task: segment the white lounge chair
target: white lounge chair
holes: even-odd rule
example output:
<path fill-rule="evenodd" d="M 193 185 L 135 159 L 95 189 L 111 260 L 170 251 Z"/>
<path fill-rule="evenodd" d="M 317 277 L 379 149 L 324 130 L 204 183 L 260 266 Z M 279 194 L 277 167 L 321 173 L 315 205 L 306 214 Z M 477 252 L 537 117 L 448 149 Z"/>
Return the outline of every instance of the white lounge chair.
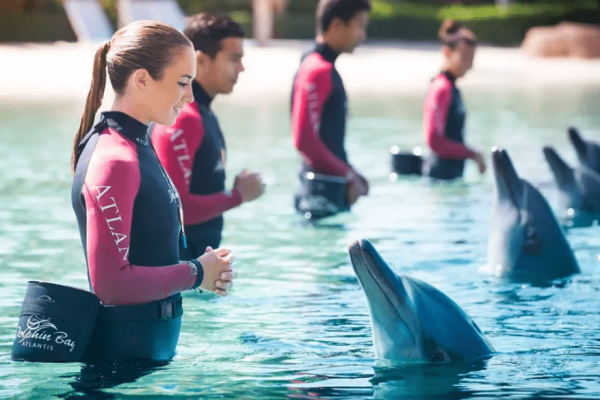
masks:
<path fill-rule="evenodd" d="M 185 29 L 185 16 L 181 9 L 175 0 L 117 0 L 117 9 L 119 17 L 119 25 L 124 26 L 136 20 L 154 20 L 166 23 L 182 31 Z"/>
<path fill-rule="evenodd" d="M 113 34 L 113 29 L 103 9 L 97 0 L 64 0 L 64 8 L 70 23 L 77 37 L 78 41 L 96 42 L 110 39 Z"/>

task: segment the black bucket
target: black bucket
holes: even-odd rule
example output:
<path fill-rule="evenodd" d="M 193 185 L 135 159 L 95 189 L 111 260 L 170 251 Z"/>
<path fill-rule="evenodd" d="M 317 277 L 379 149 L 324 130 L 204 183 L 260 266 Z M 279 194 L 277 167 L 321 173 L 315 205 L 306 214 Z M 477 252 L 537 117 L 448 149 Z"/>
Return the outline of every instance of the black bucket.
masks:
<path fill-rule="evenodd" d="M 13 346 L 11 358 L 18 361 L 53 362 L 73 362 L 80 361 L 91 339 L 101 304 L 98 298 L 91 292 L 70 287 L 45 282 L 29 281 L 18 322 L 17 332 Z"/>
<path fill-rule="evenodd" d="M 421 155 L 421 148 L 414 148 L 412 152 L 401 151 L 397 146 L 393 146 L 390 151 L 391 153 L 391 157 L 392 171 L 399 175 L 421 175 L 422 173 L 423 159 Z"/>
<path fill-rule="evenodd" d="M 344 177 L 324 175 L 311 172 L 307 172 L 302 177 L 302 193 L 296 197 L 296 207 L 299 212 L 303 213 L 307 219 L 314 219 L 327 217 L 348 210 L 347 201 L 347 188 L 348 180 Z"/>

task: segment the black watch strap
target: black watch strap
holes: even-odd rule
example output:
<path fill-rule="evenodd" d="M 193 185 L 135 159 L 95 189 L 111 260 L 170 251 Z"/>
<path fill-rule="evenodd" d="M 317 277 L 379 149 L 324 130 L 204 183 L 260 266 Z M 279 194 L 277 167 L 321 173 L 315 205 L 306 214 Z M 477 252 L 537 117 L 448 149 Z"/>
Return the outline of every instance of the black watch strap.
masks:
<path fill-rule="evenodd" d="M 197 288 L 201 285 L 204 275 L 204 273 L 203 268 L 201 264 L 197 259 L 193 259 L 193 260 L 186 261 L 186 262 L 190 267 L 191 274 L 196 276 L 196 282 L 192 289 L 196 289 Z"/>

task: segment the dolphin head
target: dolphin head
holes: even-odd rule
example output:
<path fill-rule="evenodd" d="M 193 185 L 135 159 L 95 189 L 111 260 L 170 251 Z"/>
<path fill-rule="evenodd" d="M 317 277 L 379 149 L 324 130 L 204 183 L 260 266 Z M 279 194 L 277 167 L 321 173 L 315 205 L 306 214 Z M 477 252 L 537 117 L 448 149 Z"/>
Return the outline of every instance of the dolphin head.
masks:
<path fill-rule="evenodd" d="M 544 153 L 554 175 L 560 192 L 561 207 L 575 211 L 592 214 L 596 214 L 600 213 L 600 175 L 586 166 L 581 165 L 573 169 L 563 161 L 553 148 L 549 147 L 544 147 Z"/>
<path fill-rule="evenodd" d="M 378 357 L 396 361 L 438 362 L 467 361 L 490 355 L 494 350 L 482 332 L 467 314 L 449 297 L 429 284 L 408 276 L 398 276 L 381 257 L 368 240 L 360 240 L 349 244 L 349 253 L 353 268 L 366 295 L 370 312 L 375 352 Z"/>
<path fill-rule="evenodd" d="M 492 157 L 495 181 L 495 186 L 491 217 L 490 235 L 488 247 L 488 263 L 494 268 L 497 275 L 515 279 L 539 283 L 566 276 L 579 271 L 575 258 L 549 205 L 539 191 L 528 182 L 519 177 L 506 151 L 502 149 L 493 149 Z"/>
<path fill-rule="evenodd" d="M 593 142 L 584 140 L 579 132 L 575 127 L 569 127 L 568 132 L 569 138 L 576 151 L 579 160 L 581 164 L 600 174 L 600 144 Z"/>
<path fill-rule="evenodd" d="M 547 161 L 556 180 L 559 187 L 567 189 L 572 187 L 576 185 L 574 171 L 560 156 L 553 147 L 547 146 L 543 148 L 544 155 Z"/>
<path fill-rule="evenodd" d="M 495 182 L 495 192 L 498 199 L 502 201 L 517 204 L 524 194 L 524 188 L 523 183 L 519 177 L 507 152 L 502 149 L 492 149 L 492 159 Z"/>
<path fill-rule="evenodd" d="M 554 176 L 560 192 L 561 207 L 566 208 L 580 208 L 581 202 L 581 191 L 576 178 L 575 170 L 568 165 L 552 147 L 547 146 L 543 148 L 544 155 Z"/>

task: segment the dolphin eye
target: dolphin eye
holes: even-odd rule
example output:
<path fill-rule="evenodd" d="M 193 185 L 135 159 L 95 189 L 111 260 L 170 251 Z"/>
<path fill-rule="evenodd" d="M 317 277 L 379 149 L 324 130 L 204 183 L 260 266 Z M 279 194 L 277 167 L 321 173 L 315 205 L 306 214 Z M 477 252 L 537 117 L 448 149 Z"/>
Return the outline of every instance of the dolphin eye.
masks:
<path fill-rule="evenodd" d="M 430 362 L 443 362 L 450 361 L 449 357 L 448 357 L 444 351 L 439 348 L 435 348 L 431 353 L 430 356 Z"/>
<path fill-rule="evenodd" d="M 538 253 L 541 249 L 541 242 L 535 228 L 528 226 L 525 230 L 525 242 L 523 246 L 523 251 L 531 253 Z"/>

